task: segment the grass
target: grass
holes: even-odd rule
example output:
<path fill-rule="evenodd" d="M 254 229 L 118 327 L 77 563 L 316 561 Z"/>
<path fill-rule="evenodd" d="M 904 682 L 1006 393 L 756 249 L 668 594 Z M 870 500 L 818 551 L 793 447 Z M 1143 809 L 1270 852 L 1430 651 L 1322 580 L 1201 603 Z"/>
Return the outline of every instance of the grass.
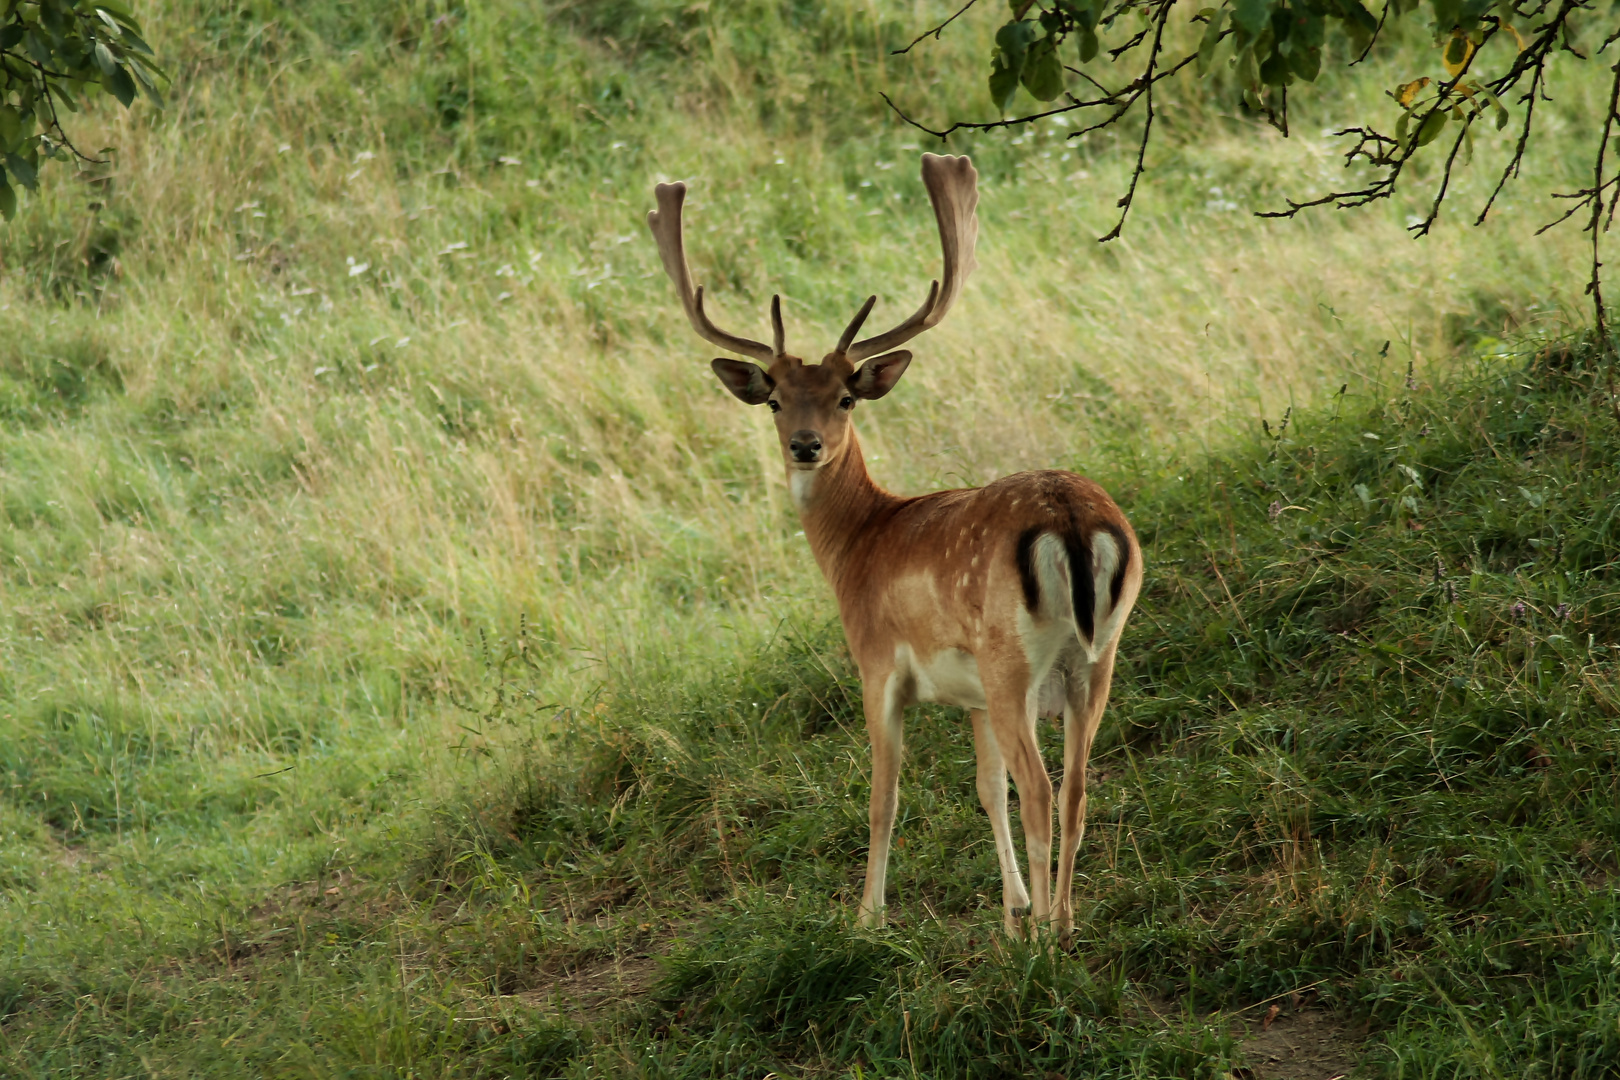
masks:
<path fill-rule="evenodd" d="M 908 312 L 934 260 L 913 141 L 873 93 L 959 116 L 981 108 L 982 26 L 905 61 L 886 55 L 939 13 L 927 4 L 745 2 L 722 11 L 644 0 L 620 5 L 152 4 L 142 14 L 179 76 L 166 113 L 91 111 L 83 145 L 118 147 L 113 165 L 54 180 L 0 237 L 0 1070 L 23 1075 L 400 1075 L 1011 1072 L 1213 1075 L 1234 1061 L 1233 1017 L 1279 993 L 1371 1040 L 1364 1068 L 1390 1076 L 1607 1075 L 1613 1054 L 1614 628 L 1613 431 L 1579 355 L 1518 373 L 1578 324 L 1586 253 L 1577 232 L 1526 239 L 1586 169 L 1579 140 L 1601 87 L 1578 77 L 1547 108 L 1553 140 L 1488 226 L 1406 243 L 1400 226 L 1422 199 L 1277 227 L 1241 214 L 1325 174 L 1323 140 L 1268 136 L 1196 82 L 1165 94 L 1165 130 L 1123 244 L 1097 247 L 1130 164 L 1129 132 L 1070 147 L 1058 129 L 964 141 L 985 175 L 981 271 L 897 392 L 860 421 L 879 478 L 901 491 L 976 482 L 1026 466 L 1074 467 L 1106 480 L 1145 538 L 1153 568 L 1099 767 L 1082 887 L 1088 934 L 1074 959 L 991 937 L 994 862 L 972 790 L 971 748 L 958 717 L 930 713 L 914 722 L 894 883 L 895 932 L 861 935 L 845 925 L 864 845 L 864 751 L 836 626 L 780 487 L 770 426 L 720 392 L 672 302 L 640 223 L 657 178 L 691 178 L 691 256 L 724 324 L 758 335 L 768 294 L 784 291 L 791 343 L 813 354 L 870 290 Z M 1328 77 L 1295 131 L 1327 127 L 1434 59 L 1416 42 L 1366 83 Z M 1482 196 L 1506 146 L 1484 140 L 1458 194 Z M 1273 443 L 1250 429 L 1296 402 L 1298 419 Z"/>

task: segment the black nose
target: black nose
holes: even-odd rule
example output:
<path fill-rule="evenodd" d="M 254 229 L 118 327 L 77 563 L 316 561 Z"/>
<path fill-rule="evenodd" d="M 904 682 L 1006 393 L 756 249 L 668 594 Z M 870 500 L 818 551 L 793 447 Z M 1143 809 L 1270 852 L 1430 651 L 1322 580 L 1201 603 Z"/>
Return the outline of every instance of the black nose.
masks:
<path fill-rule="evenodd" d="M 788 442 L 789 451 L 796 462 L 811 463 L 819 459 L 822 448 L 822 442 L 818 433 L 810 430 L 800 430 L 791 435 Z"/>

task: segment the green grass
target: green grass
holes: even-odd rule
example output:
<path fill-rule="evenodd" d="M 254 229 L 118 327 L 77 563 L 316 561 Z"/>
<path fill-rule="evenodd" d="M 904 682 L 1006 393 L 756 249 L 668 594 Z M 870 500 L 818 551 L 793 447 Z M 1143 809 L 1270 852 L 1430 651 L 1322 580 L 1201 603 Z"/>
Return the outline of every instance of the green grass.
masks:
<path fill-rule="evenodd" d="M 1367 1031 L 1366 1071 L 1389 1076 L 1612 1076 L 1620 1069 L 1616 974 L 1620 761 L 1619 429 L 1579 352 L 1542 354 L 1532 365 L 1492 363 L 1473 374 L 1299 415 L 1273 439 L 1249 439 L 1177 476 L 1114 479 L 1141 519 L 1154 570 L 1130 633 L 1096 772 L 1075 956 L 996 940 L 998 869 L 973 792 L 972 740 L 960 715 L 934 710 L 913 720 L 893 885 L 900 925 L 879 934 L 851 930 L 865 831 L 857 687 L 825 631 L 773 647 L 695 693 L 688 677 L 632 671 L 597 721 L 572 720 L 490 810 L 515 806 L 505 831 L 469 828 L 450 847 L 489 860 L 437 878 L 464 902 L 499 912 L 520 880 L 536 972 L 508 953 L 507 989 L 550 980 L 543 941 L 558 923 L 588 926 L 579 898 L 614 905 L 622 950 L 636 948 L 645 922 L 683 926 L 654 994 L 592 1030 L 574 1063 L 672 1076 L 865 1069 L 880 1075 L 1219 1075 L 1234 1062 L 1230 1014 L 1298 990 Z M 1180 1018 L 1163 1024 L 1142 1001 L 1171 1001 Z M 1060 739 L 1048 732 L 1049 767 L 1060 766 Z"/>
<path fill-rule="evenodd" d="M 974 793 L 970 731 L 952 710 L 921 710 L 912 720 L 887 931 L 853 928 L 865 837 L 865 770 L 856 685 L 833 625 L 786 623 L 772 642 L 736 641 L 699 676 L 676 655 L 618 662 L 589 708 L 562 709 L 533 695 L 546 667 L 519 638 L 487 645 L 488 679 L 468 708 L 460 752 L 487 763 L 483 791 L 440 803 L 423 829 L 349 857 L 339 847 L 314 881 L 179 905 L 166 921 L 118 904 L 121 870 L 38 892 L 14 877 L 7 937 L 5 1049 L 17 1072 L 76 1069 L 100 1074 L 755 1075 L 777 1074 L 1220 1076 L 1242 1059 L 1231 1021 L 1271 999 L 1329 1010 L 1362 1039 L 1367 1075 L 1600 1077 L 1620 1072 L 1616 974 L 1619 815 L 1620 423 L 1597 403 L 1599 376 L 1580 349 L 1488 364 L 1439 384 L 1335 401 L 1170 474 L 1109 477 L 1135 508 L 1153 564 L 1097 755 L 1074 954 L 999 938 L 998 869 Z M 664 957 L 635 993 L 604 997 L 565 976 L 652 953 Z M 27 790 L 42 784 L 51 761 L 35 747 L 14 747 L 5 765 Z M 83 720 L 66 730 L 91 754 L 97 729 Z M 1059 768 L 1060 739 L 1046 732 L 1050 767 Z"/>
<path fill-rule="evenodd" d="M 1239 213 L 1333 175 L 1320 131 L 1437 61 L 1419 40 L 1363 81 L 1329 75 L 1286 142 L 1253 127 L 1219 82 L 1166 88 L 1163 131 L 1123 243 L 1098 248 L 1133 158 L 1129 131 L 1070 147 L 1058 129 L 964 140 L 985 177 L 980 271 L 897 391 L 859 421 L 879 479 L 910 492 L 1050 465 L 1106 481 L 1145 539 L 1151 571 L 1101 752 L 1080 890 L 1086 929 L 1072 958 L 993 936 L 996 878 L 962 718 L 940 711 L 913 720 L 888 933 L 850 930 L 865 840 L 865 750 L 839 633 L 783 491 L 770 424 L 722 393 L 673 302 L 641 223 L 657 179 L 691 178 L 690 253 L 723 324 L 758 335 L 770 293 L 784 292 L 791 344 L 814 356 L 872 289 L 883 313 L 911 309 L 937 257 L 915 168 L 916 136 L 888 116 L 874 90 L 941 115 L 981 112 L 985 23 L 903 61 L 887 55 L 944 9 L 895 3 L 202 4 L 171 0 L 142 10 L 178 77 L 167 112 L 91 110 L 81 143 L 119 148 L 109 167 L 55 168 L 0 240 L 0 1073 L 29 1076 L 725 1074 L 1217 1074 L 1241 1054 L 1229 1023 L 1302 986 L 1384 1076 L 1607 1075 L 1615 1054 L 1614 974 L 1616 433 L 1579 356 L 1525 372 L 1525 358 L 1580 327 L 1587 250 L 1578 232 L 1527 237 L 1589 173 L 1582 140 L 1604 87 L 1563 58 L 1546 151 L 1483 230 L 1453 214 L 1422 244 L 1401 234 L 1420 191 L 1371 211 L 1275 225 Z M 1458 195 L 1483 196 L 1507 144 L 1484 138 Z M 1251 430 L 1296 402 L 1296 419 L 1276 442 Z"/>

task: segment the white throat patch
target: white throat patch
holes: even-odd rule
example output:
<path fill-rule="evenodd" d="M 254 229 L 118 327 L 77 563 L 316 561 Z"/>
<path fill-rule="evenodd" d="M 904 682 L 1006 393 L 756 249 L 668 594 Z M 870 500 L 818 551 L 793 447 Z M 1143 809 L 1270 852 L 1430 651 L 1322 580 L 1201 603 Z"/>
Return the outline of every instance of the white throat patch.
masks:
<path fill-rule="evenodd" d="M 820 470 L 810 470 L 790 469 L 788 475 L 791 495 L 797 508 L 802 512 L 806 509 L 816 480 Z"/>

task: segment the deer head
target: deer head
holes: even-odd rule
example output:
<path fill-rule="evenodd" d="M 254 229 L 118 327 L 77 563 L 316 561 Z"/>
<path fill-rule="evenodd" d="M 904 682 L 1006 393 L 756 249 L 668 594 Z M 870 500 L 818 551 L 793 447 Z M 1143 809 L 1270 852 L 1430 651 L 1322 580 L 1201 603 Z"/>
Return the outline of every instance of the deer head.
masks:
<path fill-rule="evenodd" d="M 869 297 L 820 364 L 809 364 L 786 352 L 779 296 L 773 296 L 771 306 L 773 346 L 734 335 L 717 328 L 704 311 L 702 286 L 694 288 L 684 252 L 681 215 L 686 189 L 682 182 L 656 186 L 657 209 L 647 216 L 666 271 L 675 284 L 688 319 L 699 336 L 726 351 L 753 358 L 757 363 L 721 357 L 711 361 L 716 375 L 733 395 L 751 405 L 767 404 L 774 414 L 785 462 L 790 471 L 815 471 L 838 460 L 849 441 L 851 413 L 857 401 L 881 398 L 894 387 L 910 362 L 911 352 L 897 347 L 943 320 L 975 265 L 977 175 L 968 157 L 923 154 L 921 169 L 938 223 L 944 266 L 942 280 L 932 281 L 925 302 L 911 316 L 884 333 L 855 341 L 877 298 Z"/>

